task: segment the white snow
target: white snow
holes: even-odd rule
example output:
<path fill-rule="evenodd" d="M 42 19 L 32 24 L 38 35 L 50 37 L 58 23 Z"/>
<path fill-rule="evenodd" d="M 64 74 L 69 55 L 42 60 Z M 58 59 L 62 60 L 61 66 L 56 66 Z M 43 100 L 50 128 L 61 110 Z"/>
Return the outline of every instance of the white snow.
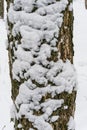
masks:
<path fill-rule="evenodd" d="M 68 130 L 75 130 L 75 123 L 73 117 L 71 116 L 67 125 L 68 125 Z"/>
<path fill-rule="evenodd" d="M 87 52 L 87 47 L 86 43 L 87 39 L 87 27 L 86 29 L 87 23 L 87 10 L 85 10 L 84 1 L 80 0 L 74 0 L 74 13 L 75 17 L 74 28 L 74 35 L 75 55 L 74 60 L 77 71 L 78 77 L 78 91 L 76 105 L 76 111 L 75 115 L 76 125 L 76 130 L 86 130 L 87 128 L 87 86 L 87 73 L 86 75 L 87 69 L 87 56 L 86 58 Z M 6 33 L 5 22 L 2 20 L 0 20 L 0 130 L 4 129 L 5 130 L 13 130 L 13 123 L 10 123 L 10 110 L 12 102 L 11 101 L 11 85 L 9 76 L 8 61 L 8 54 L 5 45 Z M 44 110 L 46 114 L 43 115 L 43 119 L 42 117 L 37 119 L 38 120 L 34 122 L 34 126 L 39 127 L 39 129 L 42 125 L 43 129 L 45 127 L 48 128 L 44 130 L 47 130 L 52 129 L 50 125 L 46 122 L 45 123 L 44 119 L 48 119 L 47 114 L 51 114 L 51 110 L 48 106 L 47 112 L 46 110 L 43 103 L 43 110 Z M 40 90 L 40 93 L 43 92 L 43 94 L 49 92 L 54 96 L 55 94 L 55 90 L 57 93 L 57 91 L 56 87 L 55 87 L 47 86 L 46 90 Z M 21 69 L 25 68 L 25 67 L 29 69 L 28 66 L 29 63 L 24 64 L 23 65 L 22 60 L 20 66 L 17 66 L 19 71 L 15 70 L 16 74 L 18 74 L 19 73 L 21 78 L 24 76 L 22 72 L 21 74 Z M 37 87 L 30 81 L 32 80 L 29 80 L 25 82 L 25 84 L 27 87 L 31 86 L 30 90 L 31 89 L 35 89 Z M 23 37 L 22 42 L 22 47 L 28 48 L 27 47 L 28 45 L 29 49 L 32 48 L 29 44 L 27 40 L 27 44 L 25 43 L 24 42 L 25 37 Z M 34 0 L 31 0 L 31 8 L 24 7 L 25 12 L 30 12 L 32 9 L 32 2 L 34 2 Z M 38 9 L 37 13 L 43 15 L 47 9 L 46 10 L 47 6 L 44 10 L 40 8 L 40 10 Z M 46 6 L 46 4 L 47 0 L 43 0 L 45 1 L 42 3 L 38 0 L 39 2 L 38 6 L 41 7 Z M 71 116 L 69 123 L 69 129 L 70 129 L 74 126 L 72 121 L 73 119 Z M 43 57 L 50 55 L 50 49 L 52 48 L 49 48 L 48 53 L 42 52 L 43 51 L 39 52 L 45 56 Z M 27 108 L 27 106 L 22 106 L 20 112 L 22 115 L 23 109 L 25 113 L 25 111 L 24 109 L 28 109 L 29 111 L 29 107 Z M 51 20 L 55 20 L 53 19 L 59 16 L 58 15 L 56 16 L 53 14 L 52 18 L 49 13 L 48 11 L 48 13 L 49 15 Z M 65 88 L 61 86 L 60 85 L 61 89 L 59 87 L 58 93 L 61 93 L 62 90 L 63 92 Z M 38 50 L 38 45 L 40 45 L 40 43 L 39 42 L 35 42 L 36 44 L 36 48 L 33 50 Z M 58 119 L 58 117 L 53 117 L 49 120 L 52 121 L 52 122 Z M 15 37 L 15 34 L 18 33 L 18 30 L 14 30 L 15 31 L 13 33 Z M 38 101 L 35 109 L 37 110 L 39 109 L 38 105 Z M 52 40 L 54 46 L 55 46 L 56 40 L 55 38 L 53 42 Z M 30 114 L 26 116 L 32 116 L 32 113 L 28 113 Z M 15 29 L 20 26 L 20 22 L 19 22 L 17 27 Z M 32 39 L 30 39 L 32 44 L 33 47 L 34 45 L 34 43 L 32 43 Z M 50 0 L 50 1 L 55 3 L 55 0 Z M 31 117 L 30 121 L 33 118 L 38 118 L 36 117 Z M 72 5 L 70 5 L 70 10 L 72 9 Z M 33 105 L 33 104 L 31 104 L 30 106 L 32 109 Z M 26 1 L 22 0 L 25 5 Z M 63 108 L 67 109 L 68 105 Z M 18 127 L 21 127 L 21 124 L 19 124 Z M 19 6 L 17 7 L 15 7 L 15 9 L 19 8 Z M 30 128 L 30 130 L 34 130 L 35 129 Z M 14 1 L 19 1 L 20 3 L 20 0 L 16 0 Z M 53 64 L 55 63 L 51 63 L 51 67 Z M 19 99 L 19 105 L 21 101 Z M 31 25 L 31 22 L 28 24 Z M 37 35 L 35 34 L 36 38 L 38 34 Z M 24 26 L 24 30 L 26 29 Z M 53 69 L 55 71 L 56 71 L 56 67 L 55 70 Z M 36 98 L 35 96 L 33 99 L 33 101 L 35 97 Z M 22 66 L 22 68 L 19 67 Z M 40 73 L 41 75 L 43 74 L 41 73 Z M 59 82 L 58 86 L 60 84 Z M 27 90 L 26 94 L 28 92 Z M 26 100 L 25 103 L 27 100 L 26 98 Z M 53 91 L 52 89 L 53 87 Z M 42 123 L 43 121 L 43 125 Z"/>
<path fill-rule="evenodd" d="M 13 130 L 13 122 L 10 122 L 10 118 L 11 118 L 10 112 L 12 104 L 11 95 L 11 83 L 9 73 L 8 57 L 8 51 L 6 49 L 6 43 L 5 45 L 7 37 L 6 25 L 4 20 L 0 19 L 0 130 Z M 6 18 L 6 9 L 4 13 L 5 14 L 4 17 L 5 20 Z M 4 2 L 5 6 L 6 8 L 6 2 Z"/>
<path fill-rule="evenodd" d="M 6 49 L 5 43 L 6 37 L 7 31 L 6 33 L 5 23 L 4 21 L 0 19 L 0 130 L 4 129 L 7 130 L 11 129 L 12 127 L 12 123 L 10 126 L 10 111 L 12 102 L 11 101 L 11 86 L 9 74 L 8 58 L 8 51 Z"/>
<path fill-rule="evenodd" d="M 85 0 L 74 0 L 74 13 L 75 17 L 74 28 L 74 35 L 75 55 L 74 59 L 76 70 L 77 68 L 78 80 L 78 90 L 76 104 L 76 112 L 75 114 L 76 130 L 87 130 L 87 10 L 85 8 Z"/>
<path fill-rule="evenodd" d="M 8 13 L 8 18 L 11 24 L 13 24 L 12 33 L 14 37 L 21 35 L 21 39 L 22 40 L 14 42 L 16 41 L 11 42 L 12 47 L 10 48 L 13 50 L 13 54 L 12 58 L 14 58 L 14 60 L 12 64 L 12 74 L 14 79 L 20 82 L 22 77 L 22 79 L 27 82 L 22 83 L 19 87 L 19 93 L 16 98 L 15 103 L 16 108 L 17 107 L 18 111 L 12 110 L 13 111 L 12 115 L 17 118 L 17 119 L 22 117 L 23 114 L 29 121 L 33 123 L 32 125 L 39 130 L 43 129 L 48 130 L 48 129 L 52 129 L 52 127 L 49 122 L 53 117 L 53 112 L 60 108 L 64 102 L 63 98 L 59 100 L 57 99 L 50 99 L 52 98 L 58 94 L 65 91 L 69 93 L 71 93 L 75 88 L 76 90 L 76 74 L 73 65 L 67 60 L 64 64 L 63 61 L 58 59 L 59 57 L 58 53 L 57 46 L 59 31 L 63 21 L 63 15 L 62 11 L 68 6 L 68 2 L 67 0 L 55 1 L 49 1 L 51 2 L 44 0 L 30 1 L 18 0 L 20 1 L 15 1 L 14 4 L 11 4 Z M 38 111 L 39 110 L 43 112 L 44 113 L 39 116 L 34 114 L 34 111 Z M 50 98 L 43 101 L 43 103 L 40 101 L 48 94 L 50 94 Z M 53 53 L 57 53 L 56 54 L 57 61 L 54 61 L 52 58 Z M 25 63 L 29 63 L 29 67 L 26 68 L 27 64 Z M 57 121 L 58 118 L 53 119 Z M 20 66 L 23 64 L 23 67 Z M 33 13 L 33 9 L 35 10 Z M 19 65 L 16 64 L 19 63 Z M 28 86 L 31 85 L 33 86 Z M 51 90 L 49 89 L 52 88 Z"/>

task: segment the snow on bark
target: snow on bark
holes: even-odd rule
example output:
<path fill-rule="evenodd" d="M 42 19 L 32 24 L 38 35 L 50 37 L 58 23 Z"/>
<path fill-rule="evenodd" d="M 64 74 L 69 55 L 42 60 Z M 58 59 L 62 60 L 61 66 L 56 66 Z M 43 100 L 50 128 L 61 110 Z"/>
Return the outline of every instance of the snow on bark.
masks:
<path fill-rule="evenodd" d="M 13 24 L 12 34 L 15 38 L 15 42 L 11 43 L 11 49 L 13 49 L 13 54 L 12 73 L 13 79 L 18 81 L 20 83 L 22 78 L 24 82 L 19 86 L 19 93 L 15 101 L 15 105 L 12 110 L 12 112 L 13 118 L 17 118 L 18 119 L 23 117 L 21 116 L 23 116 L 31 122 L 34 128 L 36 128 L 39 130 L 43 130 L 41 129 L 48 130 L 52 130 L 52 126 L 49 124 L 52 122 L 56 122 L 54 121 L 58 120 L 59 116 L 54 116 L 52 115 L 54 111 L 61 107 L 65 100 L 61 99 L 54 99 L 55 96 L 63 92 L 73 93 L 72 92 L 74 88 L 75 90 L 76 84 L 76 75 L 75 70 L 73 66 L 68 60 L 64 63 L 63 61 L 59 59 L 59 54 L 57 46 L 58 40 L 59 31 L 63 21 L 63 15 L 62 11 L 64 11 L 68 4 L 68 0 L 63 0 L 59 1 L 53 0 L 14 0 L 14 3 L 11 3 L 10 8 L 8 13 L 8 17 L 9 21 Z M 41 102 L 42 98 L 50 93 L 50 98 L 47 99 L 43 102 Z M 38 110 L 42 111 L 42 115 L 38 116 L 34 114 L 34 111 L 40 111 Z M 56 60 L 51 58 L 53 54 L 56 54 Z M 21 39 L 19 42 L 16 38 L 19 35 Z M 18 127 L 22 126 L 23 125 L 19 124 Z M 33 128 L 30 128 L 30 130 L 33 130 Z M 70 9 L 71 11 L 71 7 L 70 5 Z"/>
<path fill-rule="evenodd" d="M 67 125 L 68 125 L 68 130 L 75 130 L 75 123 L 73 117 L 71 116 Z"/>

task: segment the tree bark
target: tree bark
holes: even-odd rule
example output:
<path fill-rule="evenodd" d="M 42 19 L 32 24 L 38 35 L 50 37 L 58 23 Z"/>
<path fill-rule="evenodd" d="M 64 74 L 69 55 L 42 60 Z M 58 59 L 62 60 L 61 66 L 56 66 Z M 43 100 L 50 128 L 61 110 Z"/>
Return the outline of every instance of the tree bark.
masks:
<path fill-rule="evenodd" d="M 73 11 L 70 6 L 71 6 L 72 0 L 68 0 L 68 4 L 64 11 L 62 12 L 63 14 L 63 22 L 59 32 L 59 35 L 57 43 L 58 52 L 57 53 L 53 53 L 49 59 L 48 59 L 49 61 L 52 60 L 55 62 L 59 61 L 58 60 L 58 55 L 60 55 L 60 59 L 62 59 L 65 64 L 68 58 L 72 65 L 73 63 L 73 58 L 74 54 L 73 45 Z M 53 129 L 54 130 L 68 130 L 68 127 L 67 123 L 68 124 L 70 117 L 74 117 L 75 107 L 76 91 L 73 87 L 72 93 L 65 92 L 65 91 L 56 95 L 54 98 L 55 99 L 64 99 L 64 102 L 62 106 L 55 111 L 53 113 L 54 116 L 59 116 L 58 120 L 52 123 L 50 123 Z M 14 51 L 13 51 L 15 47 L 15 43 L 17 40 L 19 44 L 21 41 L 21 36 L 20 34 L 15 37 L 12 35 L 12 31 L 14 26 L 14 24 L 9 21 L 9 17 L 8 19 L 8 28 L 9 32 L 8 37 L 8 43 L 9 59 L 10 73 L 12 85 L 12 97 L 13 103 L 17 112 L 19 112 L 19 110 L 16 105 L 15 101 L 17 96 L 18 96 L 19 90 L 19 86 L 27 79 L 21 79 L 21 81 L 20 82 L 14 79 L 13 78 L 12 71 L 12 67 L 15 60 L 14 57 Z M 14 122 L 14 126 L 15 130 L 29 130 L 30 128 L 34 128 L 31 130 L 37 130 L 29 120 L 23 115 L 22 116 L 22 117 L 18 119 L 15 116 Z M 52 98 L 50 94 L 48 94 L 42 97 L 44 98 L 40 101 L 45 102 L 46 100 L 47 99 Z M 34 111 L 34 114 L 38 116 L 42 114 L 42 111 L 40 110 L 38 111 Z M 9 9 L 10 6 L 9 6 L 12 1 L 11 0 L 7 0 L 7 5 L 8 5 L 7 9 Z M 22 124 L 22 128 L 18 128 L 18 124 Z M 34 84 L 38 86 L 40 85 L 34 81 L 33 82 Z M 76 130 L 72 128 L 71 128 L 70 130 Z M 63 108 L 67 106 L 67 108 L 65 109 Z M 49 82 L 48 84 L 53 84 Z M 12 45 L 11 47 L 11 43 L 13 43 Z M 43 42 L 42 44 L 44 44 Z M 42 130 L 41 128 L 40 130 Z"/>
<path fill-rule="evenodd" d="M 85 0 L 85 7 L 87 10 L 87 0 Z"/>
<path fill-rule="evenodd" d="M 4 16 L 4 0 L 0 0 L 0 18 L 3 18 Z"/>
<path fill-rule="evenodd" d="M 73 9 L 71 12 L 69 9 L 69 5 L 64 12 L 64 17 L 62 26 L 60 30 L 60 33 L 58 41 L 58 47 L 60 54 L 61 59 L 65 62 L 68 58 L 73 65 L 73 58 L 74 54 L 73 45 L 73 21 L 74 17 L 73 16 Z M 65 92 L 59 95 L 59 98 L 64 98 L 65 102 L 66 103 L 64 104 L 69 106 L 67 110 L 60 110 L 61 115 L 60 117 L 58 130 L 67 130 L 67 126 L 66 125 L 70 117 L 70 116 L 74 117 L 75 107 L 76 91 L 73 91 L 72 94 L 65 93 Z"/>

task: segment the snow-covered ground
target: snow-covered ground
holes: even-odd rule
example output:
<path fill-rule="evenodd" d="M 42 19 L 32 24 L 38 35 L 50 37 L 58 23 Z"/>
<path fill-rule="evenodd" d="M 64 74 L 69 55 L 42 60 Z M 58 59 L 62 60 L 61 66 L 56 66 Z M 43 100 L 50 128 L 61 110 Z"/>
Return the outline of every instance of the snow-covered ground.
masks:
<path fill-rule="evenodd" d="M 87 32 L 87 27 L 86 29 L 87 23 L 87 10 L 85 10 L 84 1 L 85 0 L 74 0 L 74 14 L 75 18 L 74 25 L 74 39 L 75 48 L 74 46 L 75 52 L 74 63 L 77 71 L 78 77 L 78 91 L 76 103 L 76 109 L 75 118 L 76 126 L 76 130 L 87 130 L 87 93 L 87 56 L 86 58 L 87 52 Z M 9 75 L 8 58 L 8 53 L 5 46 L 6 34 L 5 22 L 2 20 L 0 20 L 0 130 L 13 130 L 12 125 L 10 122 L 10 110 L 12 102 L 11 99 L 11 87 Z"/>
<path fill-rule="evenodd" d="M 6 37 L 6 31 L 5 24 L 3 20 L 0 20 L 0 130 L 6 126 L 8 127 L 7 129 L 6 127 L 6 130 L 10 130 L 9 129 L 8 123 L 9 125 L 10 119 L 10 113 L 11 101 L 11 97 L 10 99 L 11 93 L 10 95 L 11 91 L 11 87 L 9 75 L 9 71 L 8 60 L 8 53 L 6 49 L 5 43 Z"/>
<path fill-rule="evenodd" d="M 76 112 L 75 116 L 76 124 L 76 130 L 87 130 L 87 10 L 85 10 L 85 0 L 75 0 L 74 3 L 74 19 L 75 17 L 74 26 L 74 37 L 75 51 L 75 55 L 74 59 L 75 63 L 75 66 L 77 70 L 78 78 L 78 89 L 76 105 Z"/>

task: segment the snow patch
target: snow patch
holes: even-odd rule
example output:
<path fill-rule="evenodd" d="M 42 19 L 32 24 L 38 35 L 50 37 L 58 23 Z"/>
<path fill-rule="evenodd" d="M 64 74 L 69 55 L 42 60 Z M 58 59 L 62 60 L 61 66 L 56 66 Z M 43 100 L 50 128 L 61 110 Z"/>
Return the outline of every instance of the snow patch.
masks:
<path fill-rule="evenodd" d="M 60 108 L 64 104 L 64 100 L 62 99 L 55 99 L 55 96 L 61 93 L 66 92 L 70 93 L 75 89 L 76 85 L 76 75 L 75 70 L 73 66 L 68 60 L 64 63 L 63 61 L 59 59 L 59 55 L 57 45 L 58 41 L 59 31 L 63 21 L 63 15 L 62 11 L 64 11 L 68 4 L 67 0 L 56 1 L 56 0 L 22 0 L 14 0 L 14 3 L 10 5 L 10 10 L 9 8 L 8 16 L 9 22 L 13 25 L 12 32 L 13 37 L 18 40 L 11 42 L 11 48 L 13 51 L 13 56 L 12 71 L 13 79 L 21 83 L 19 87 L 19 93 L 15 101 L 15 104 L 17 108 L 17 111 L 13 110 L 13 116 L 17 118 L 18 119 L 23 117 L 21 116 L 23 116 L 29 120 L 33 125 L 33 127 L 38 129 L 39 130 L 45 129 L 46 130 L 52 130 L 51 122 L 55 122 L 59 118 L 58 114 L 57 116 L 52 116 L 53 112 Z M 43 111 L 41 112 L 44 113 L 39 116 L 33 113 L 39 111 Z M 52 58 L 55 54 L 56 56 L 56 61 Z M 48 99 L 45 96 L 50 95 Z M 20 82 L 23 81 L 22 83 Z"/>
<path fill-rule="evenodd" d="M 75 130 L 75 123 L 73 117 L 71 116 L 67 125 L 68 125 L 68 130 Z"/>

